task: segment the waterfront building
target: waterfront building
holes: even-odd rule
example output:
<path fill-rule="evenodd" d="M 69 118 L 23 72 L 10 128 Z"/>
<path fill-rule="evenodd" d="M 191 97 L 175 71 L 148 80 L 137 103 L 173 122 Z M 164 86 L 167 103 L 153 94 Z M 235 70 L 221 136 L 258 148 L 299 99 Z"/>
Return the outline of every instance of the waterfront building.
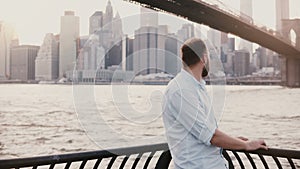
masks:
<path fill-rule="evenodd" d="M 79 17 L 74 15 L 76 14 L 72 11 L 65 11 L 65 15 L 61 17 L 61 28 L 60 33 L 59 54 L 59 76 L 60 78 L 64 76 L 65 76 L 66 71 L 68 71 L 73 70 L 76 63 L 78 49 L 77 45 L 79 44 L 78 39 L 79 41 Z"/>
<path fill-rule="evenodd" d="M 43 43 L 40 48 L 38 52 L 37 57 L 35 61 L 35 80 L 42 81 L 48 81 L 55 80 L 58 78 L 59 68 L 59 38 L 51 33 L 47 33 L 45 37 Z"/>
<path fill-rule="evenodd" d="M 233 58 L 234 62 L 233 63 L 233 72 L 234 76 L 244 76 L 249 74 L 250 59 L 250 55 L 248 51 L 246 50 L 236 50 L 234 55 Z"/>
<path fill-rule="evenodd" d="M 152 73 L 156 73 L 160 72 L 165 71 L 165 43 L 168 32 L 168 28 L 164 25 L 160 25 L 159 27 L 152 27 L 150 26 L 142 27 L 135 31 L 135 36 L 133 42 L 133 69 L 136 74 L 141 74 L 143 75 Z"/>
<path fill-rule="evenodd" d="M 165 52 L 166 50 L 165 57 L 165 72 L 167 73 L 175 76 L 180 70 L 182 66 L 181 58 L 179 54 L 178 55 L 177 42 L 177 38 L 175 34 L 168 34 L 167 39 L 166 37 L 165 48 Z"/>
<path fill-rule="evenodd" d="M 148 10 L 150 9 L 141 8 L 141 26 L 139 29 L 135 30 L 133 44 L 133 71 L 137 74 L 142 74 L 142 75 L 161 72 L 165 72 L 165 46 L 166 38 L 168 34 L 168 29 L 167 25 L 158 25 L 158 15 L 156 11 Z"/>
<path fill-rule="evenodd" d="M 141 12 L 140 23 L 140 27 L 158 27 L 158 12 L 155 11 L 147 8 L 141 7 L 140 12 Z"/>
<path fill-rule="evenodd" d="M 102 11 L 96 11 L 91 17 L 90 15 L 89 22 L 89 33 L 90 35 L 95 33 L 101 29 L 103 27 L 104 21 L 103 22 L 104 15 Z"/>
<path fill-rule="evenodd" d="M 194 37 L 195 35 L 194 25 L 189 23 L 185 24 L 183 24 L 181 28 L 177 31 L 177 37 L 180 44 L 178 45 L 181 46 L 182 46 L 183 43 L 190 38 Z"/>
<path fill-rule="evenodd" d="M 14 29 L 11 26 L 4 22 L 0 21 L 0 80 L 7 79 L 11 78 L 10 77 L 10 62 L 11 64 L 10 57 L 10 48 L 14 46 L 18 46 L 19 44 L 19 42 L 15 35 Z"/>
<path fill-rule="evenodd" d="M 26 81 L 31 80 L 35 80 L 35 60 L 40 47 L 39 46 L 27 45 L 22 45 L 20 46 L 16 46 L 11 48 L 11 57 L 10 55 L 11 61 L 11 70 L 10 68 L 11 74 L 11 79 L 14 80 L 21 80 Z"/>
<path fill-rule="evenodd" d="M 133 71 L 133 39 L 129 37 L 126 35 L 125 35 L 123 40 L 122 47 L 122 70 L 127 71 Z"/>
<path fill-rule="evenodd" d="M 211 58 L 216 58 L 220 59 L 221 55 L 221 32 L 217 30 L 211 28 L 207 33 L 207 38 L 208 42 L 207 45 L 210 55 Z"/>
<path fill-rule="evenodd" d="M 84 70 L 95 70 L 95 68 L 99 68 L 106 69 L 111 66 L 120 64 L 122 59 L 122 41 L 123 35 L 122 22 L 120 16 L 118 12 L 116 14 L 114 18 L 113 9 L 110 0 L 109 0 L 107 4 L 105 12 L 100 11 L 96 11 L 90 18 L 90 36 L 94 42 L 92 46 L 88 45 L 85 45 L 84 49 L 84 56 L 86 61 L 89 60 L 88 63 L 82 63 L 85 65 L 90 64 L 94 64 L 90 60 L 96 57 L 98 61 L 101 57 L 101 62 L 97 62 L 97 66 L 89 65 L 89 69 Z M 97 36 L 97 45 L 94 41 L 95 37 L 93 36 Z M 88 51 L 95 49 L 101 52 Z M 106 57 L 102 58 L 103 52 Z M 101 54 L 101 56 L 98 55 Z"/>

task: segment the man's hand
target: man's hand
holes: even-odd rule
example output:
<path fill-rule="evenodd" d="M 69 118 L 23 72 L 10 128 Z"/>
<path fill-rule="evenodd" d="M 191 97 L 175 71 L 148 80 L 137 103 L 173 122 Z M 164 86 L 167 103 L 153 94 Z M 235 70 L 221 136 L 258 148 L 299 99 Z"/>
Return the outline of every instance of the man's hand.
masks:
<path fill-rule="evenodd" d="M 268 146 L 267 148 L 265 141 L 264 143 L 264 140 L 254 140 L 252 141 L 246 141 L 246 150 L 249 151 L 255 150 L 258 149 L 263 149 L 268 150 Z"/>
<path fill-rule="evenodd" d="M 249 151 L 259 149 L 263 149 L 267 150 L 268 148 L 263 140 L 253 140 L 253 141 L 246 139 L 248 138 L 240 137 L 232 137 L 224 133 L 217 129 L 216 129 L 214 134 L 210 142 L 213 145 L 227 149 L 240 150 L 245 150 Z"/>

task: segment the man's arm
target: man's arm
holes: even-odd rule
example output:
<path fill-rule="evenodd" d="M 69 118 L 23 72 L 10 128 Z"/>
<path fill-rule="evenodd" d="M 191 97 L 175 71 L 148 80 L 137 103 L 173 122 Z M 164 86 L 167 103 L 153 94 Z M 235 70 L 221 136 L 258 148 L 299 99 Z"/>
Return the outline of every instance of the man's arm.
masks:
<path fill-rule="evenodd" d="M 232 137 L 224 133 L 217 129 L 216 129 L 214 134 L 210 142 L 211 142 L 211 144 L 215 146 L 220 147 L 227 149 L 240 150 L 245 150 L 249 151 L 259 149 L 263 149 L 267 150 L 268 149 L 264 141 L 265 140 L 255 140 L 251 141 L 249 140 Z"/>

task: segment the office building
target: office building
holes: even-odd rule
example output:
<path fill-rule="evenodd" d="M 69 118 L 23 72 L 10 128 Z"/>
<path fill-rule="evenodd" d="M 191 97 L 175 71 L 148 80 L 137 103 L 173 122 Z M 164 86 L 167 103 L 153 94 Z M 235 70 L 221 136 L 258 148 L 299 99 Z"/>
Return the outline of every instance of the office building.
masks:
<path fill-rule="evenodd" d="M 168 34 L 165 44 L 165 52 L 166 50 L 165 57 L 165 72 L 169 74 L 171 74 L 175 76 L 179 71 L 180 73 L 181 66 L 182 68 L 182 63 L 181 58 L 178 54 L 177 43 L 177 38 L 175 34 Z"/>
<path fill-rule="evenodd" d="M 59 68 L 59 40 L 58 36 L 54 36 L 51 32 L 45 35 L 44 41 L 39 50 L 35 62 L 35 80 L 42 81 L 48 81 L 55 80 L 58 78 Z"/>
<path fill-rule="evenodd" d="M 117 12 L 114 18 L 113 19 L 112 29 L 113 35 L 112 33 L 112 38 L 114 42 L 118 42 L 122 41 L 123 35 L 122 25 L 122 21 L 118 12 Z"/>
<path fill-rule="evenodd" d="M 140 13 L 141 11 L 140 24 L 141 26 L 139 27 L 158 27 L 158 12 L 147 8 L 141 7 Z"/>
<path fill-rule="evenodd" d="M 11 50 L 11 70 L 10 68 L 11 74 L 11 79 L 16 80 L 28 81 L 29 80 L 35 80 L 35 60 L 37 56 L 37 54 L 39 50 L 39 46 L 26 45 L 22 45 L 20 46 L 12 47 Z"/>
<path fill-rule="evenodd" d="M 14 28 L 7 24 L 8 23 L 2 22 L 0 20 L 0 80 L 7 79 L 11 78 L 10 77 L 10 48 L 18 45 L 18 40 L 15 35 Z"/>
<path fill-rule="evenodd" d="M 208 42 L 207 45 L 210 55 L 211 58 L 216 58 L 220 59 L 221 57 L 221 32 L 217 30 L 213 29 L 209 29 L 209 31 L 207 33 L 207 38 Z"/>
<path fill-rule="evenodd" d="M 63 77 L 67 71 L 75 70 L 74 69 L 74 67 L 76 63 L 77 55 L 78 48 L 77 47 L 79 39 L 79 17 L 74 15 L 76 14 L 72 11 L 65 11 L 65 15 L 61 17 L 61 28 L 60 33 L 59 54 L 59 77 Z"/>
<path fill-rule="evenodd" d="M 105 69 L 106 69 L 111 66 L 116 65 L 120 65 L 122 61 L 122 41 L 118 41 L 120 42 L 116 42 L 111 48 L 109 48 L 105 55 Z"/>
<path fill-rule="evenodd" d="M 112 30 L 113 13 L 113 9 L 112 7 L 111 2 L 112 1 L 108 0 L 107 7 L 106 5 L 106 10 L 104 16 L 104 29 L 108 30 Z"/>
<path fill-rule="evenodd" d="M 180 42 L 179 41 L 180 45 L 180 46 L 187 40 L 190 38 L 195 36 L 195 34 L 194 25 L 189 23 L 187 24 L 183 24 L 181 28 L 177 31 L 177 37 Z"/>
<path fill-rule="evenodd" d="M 250 58 L 249 52 L 246 50 L 237 50 L 234 55 L 233 58 L 233 75 L 236 76 L 244 76 L 249 74 Z"/>
<path fill-rule="evenodd" d="M 122 40 L 123 36 L 122 21 L 118 12 L 116 14 L 114 18 L 113 9 L 110 0 L 109 0 L 107 4 L 105 12 L 100 11 L 96 11 L 90 18 L 90 35 L 93 40 L 89 39 L 89 44 L 84 46 L 84 47 L 81 51 L 81 53 L 79 57 L 85 70 L 94 70 L 97 68 L 106 69 L 113 65 L 120 64 L 122 59 Z M 97 60 L 97 64 L 92 63 L 95 60 Z M 105 55 L 104 57 L 101 55 Z"/>
<path fill-rule="evenodd" d="M 133 38 L 131 38 L 126 35 L 125 34 L 122 44 L 122 70 L 125 71 L 133 71 Z"/>
<path fill-rule="evenodd" d="M 168 32 L 168 27 L 165 25 L 161 25 L 157 27 L 148 26 L 139 28 L 139 29 L 135 31 L 135 36 L 133 42 L 133 69 L 136 74 L 140 74 L 144 75 L 146 74 L 164 72 L 165 70 L 165 43 Z"/>
<path fill-rule="evenodd" d="M 89 33 L 90 35 L 96 33 L 97 31 L 101 31 L 99 30 L 103 27 L 104 23 L 104 20 L 103 22 L 104 15 L 102 11 L 96 11 L 91 17 L 90 15 L 89 22 Z"/>
<path fill-rule="evenodd" d="M 83 45 L 79 45 L 83 47 L 80 50 L 79 56 L 78 57 L 77 70 L 89 70 L 104 69 L 105 65 L 105 60 L 104 55 L 105 57 L 105 51 L 104 47 L 100 45 L 99 41 L 99 37 L 96 35 L 92 35 L 89 37 L 90 38 L 85 40 L 85 37 L 81 37 L 81 42 L 85 44 Z"/>

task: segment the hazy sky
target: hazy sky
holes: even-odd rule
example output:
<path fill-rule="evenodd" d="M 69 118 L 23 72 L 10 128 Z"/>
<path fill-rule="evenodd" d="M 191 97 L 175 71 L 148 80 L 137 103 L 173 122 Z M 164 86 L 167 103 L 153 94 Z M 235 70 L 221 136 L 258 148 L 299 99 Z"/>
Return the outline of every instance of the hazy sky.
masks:
<path fill-rule="evenodd" d="M 64 15 L 64 10 L 71 10 L 75 11 L 75 14 L 80 17 L 80 29 L 81 35 L 88 35 L 88 19 L 96 10 L 104 11 L 108 0 L 0 0 L 0 21 L 4 21 L 13 25 L 18 36 L 21 44 L 32 44 L 41 45 L 42 42 L 46 33 L 50 33 L 58 34 L 60 30 L 60 16 Z M 140 10 L 138 6 L 122 0 L 111 0 L 114 10 L 114 15 L 117 10 L 121 17 L 127 18 L 126 25 L 123 25 L 125 33 L 132 34 L 134 30 L 139 27 L 139 19 L 138 15 Z M 275 0 L 253 0 L 253 18 L 259 22 L 271 28 L 275 28 Z M 164 17 L 160 19 L 160 23 L 169 25 L 172 32 L 175 32 L 184 21 L 175 17 Z M 300 0 L 290 0 L 290 18 L 300 17 Z M 234 9 L 239 10 L 239 0 L 220 0 L 229 7 Z"/>

